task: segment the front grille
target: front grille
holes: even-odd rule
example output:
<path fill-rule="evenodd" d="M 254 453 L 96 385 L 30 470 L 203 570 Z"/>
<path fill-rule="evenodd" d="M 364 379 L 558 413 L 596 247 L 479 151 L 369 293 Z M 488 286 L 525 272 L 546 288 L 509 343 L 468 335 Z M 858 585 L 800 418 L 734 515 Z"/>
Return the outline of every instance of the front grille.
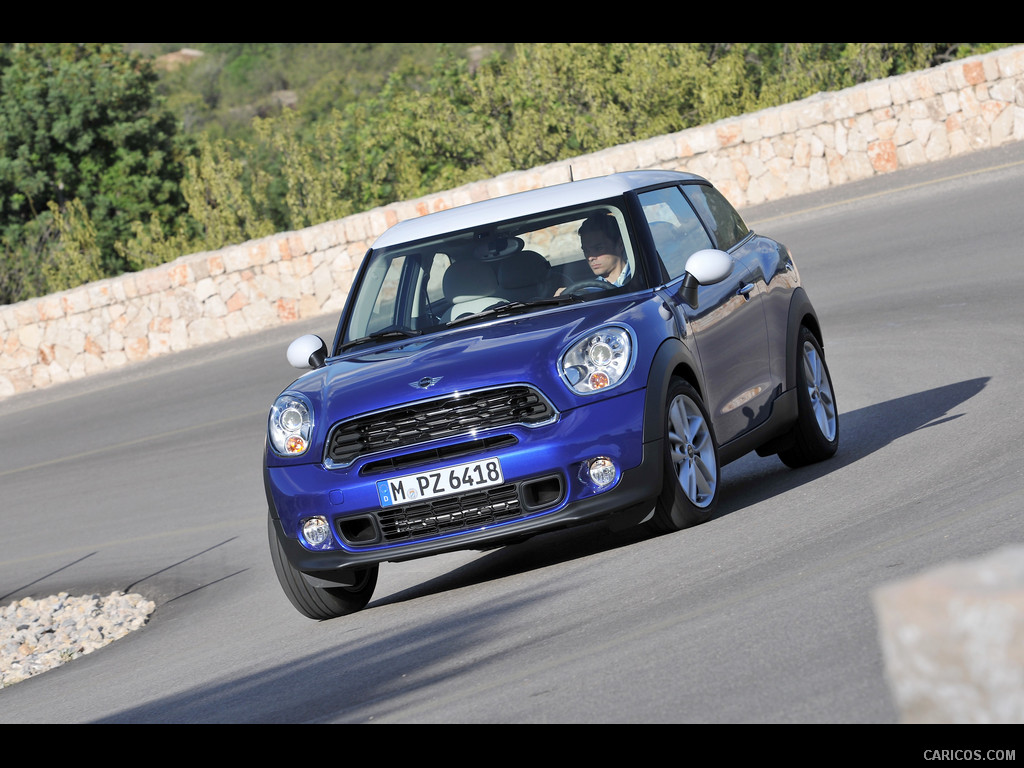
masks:
<path fill-rule="evenodd" d="M 469 434 L 476 431 L 516 425 L 535 425 L 547 422 L 557 414 L 552 405 L 535 389 L 525 386 L 513 386 L 450 395 L 356 418 L 336 425 L 328 438 L 325 460 L 328 466 L 348 466 L 361 457 L 393 449 L 409 447 L 430 441 Z"/>
<path fill-rule="evenodd" d="M 508 521 L 522 516 L 516 484 L 508 484 L 466 494 L 415 504 L 383 509 L 376 512 L 384 541 L 390 543 L 427 538 L 432 536 L 476 528 L 482 525 Z"/>

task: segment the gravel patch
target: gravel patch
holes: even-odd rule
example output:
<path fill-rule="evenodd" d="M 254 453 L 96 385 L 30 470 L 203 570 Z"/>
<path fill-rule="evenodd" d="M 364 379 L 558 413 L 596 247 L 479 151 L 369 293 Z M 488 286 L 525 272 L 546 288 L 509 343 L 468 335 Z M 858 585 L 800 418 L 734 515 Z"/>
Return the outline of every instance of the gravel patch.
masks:
<path fill-rule="evenodd" d="M 156 604 L 138 594 L 126 594 L 115 591 L 106 596 L 97 595 L 74 597 L 64 592 L 41 599 L 23 598 L 0 609 L 0 689 L 9 686 L 35 675 L 40 674 L 102 647 L 145 625 Z"/>

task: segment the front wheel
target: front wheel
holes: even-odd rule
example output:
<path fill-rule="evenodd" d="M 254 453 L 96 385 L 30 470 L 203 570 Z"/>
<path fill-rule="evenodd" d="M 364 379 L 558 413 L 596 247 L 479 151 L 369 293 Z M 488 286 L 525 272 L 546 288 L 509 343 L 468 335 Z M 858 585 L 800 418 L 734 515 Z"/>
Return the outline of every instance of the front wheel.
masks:
<path fill-rule="evenodd" d="M 797 376 L 798 417 L 792 433 L 793 439 L 792 446 L 778 453 L 783 463 L 792 468 L 800 467 L 827 459 L 836 453 L 839 440 L 839 423 L 837 406 L 831 380 L 822 349 L 816 337 L 804 326 L 800 330 Z"/>
<path fill-rule="evenodd" d="M 355 574 L 355 581 L 352 586 L 316 587 L 309 584 L 300 572 L 293 567 L 288 560 L 278 537 L 272 520 L 268 516 L 269 543 L 275 571 L 284 593 L 295 608 L 306 617 L 317 620 L 326 620 L 357 612 L 368 604 L 377 583 L 379 565 L 375 564 L 358 569 Z"/>
<path fill-rule="evenodd" d="M 666 406 L 665 446 L 663 487 L 650 525 L 656 532 L 672 532 L 703 523 L 712 516 L 719 497 L 720 470 L 717 441 L 707 412 L 702 400 L 694 388 L 683 380 L 674 379 L 670 385 Z"/>

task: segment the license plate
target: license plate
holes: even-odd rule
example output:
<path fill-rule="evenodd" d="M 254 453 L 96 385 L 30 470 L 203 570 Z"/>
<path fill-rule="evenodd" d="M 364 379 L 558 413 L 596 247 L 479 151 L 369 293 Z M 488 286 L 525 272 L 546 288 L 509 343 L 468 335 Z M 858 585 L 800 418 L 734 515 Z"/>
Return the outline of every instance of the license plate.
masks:
<path fill-rule="evenodd" d="M 489 458 L 483 460 L 456 465 L 438 470 L 408 475 L 401 477 L 376 482 L 381 507 L 386 507 L 416 502 L 479 489 L 501 484 L 504 480 L 498 458 Z"/>

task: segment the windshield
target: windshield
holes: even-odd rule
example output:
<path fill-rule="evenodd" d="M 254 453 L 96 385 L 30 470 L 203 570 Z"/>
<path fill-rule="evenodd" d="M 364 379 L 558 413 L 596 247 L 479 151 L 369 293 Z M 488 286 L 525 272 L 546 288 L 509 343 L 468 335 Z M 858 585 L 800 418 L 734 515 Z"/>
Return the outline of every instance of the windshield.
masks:
<path fill-rule="evenodd" d="M 341 348 L 376 339 L 413 336 L 472 321 L 481 313 L 483 319 L 497 312 L 526 311 L 564 301 L 591 300 L 612 291 L 642 287 L 635 251 L 626 226 L 624 212 L 614 204 L 595 205 L 457 232 L 435 239 L 372 250 L 357 295 L 353 298 L 347 326 L 340 340 Z"/>

